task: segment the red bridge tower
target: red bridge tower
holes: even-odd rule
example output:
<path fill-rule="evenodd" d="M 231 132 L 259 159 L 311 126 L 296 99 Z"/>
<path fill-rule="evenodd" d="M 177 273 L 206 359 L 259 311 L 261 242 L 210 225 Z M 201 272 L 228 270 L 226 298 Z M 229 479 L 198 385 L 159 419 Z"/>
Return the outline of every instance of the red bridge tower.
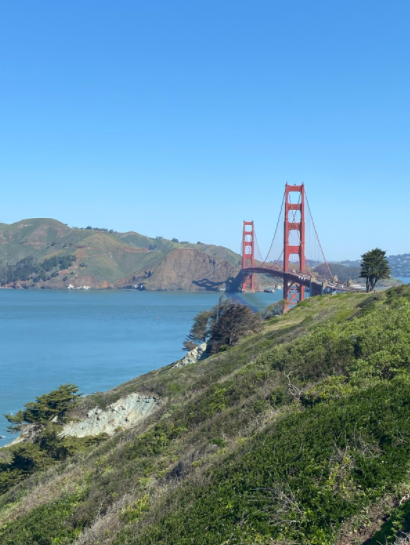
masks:
<path fill-rule="evenodd" d="M 254 225 L 254 221 L 248 222 L 244 221 L 243 224 L 242 249 L 242 269 L 254 267 L 255 240 Z M 242 291 L 249 291 L 254 292 L 254 275 L 255 274 L 251 273 L 243 277 L 242 286 Z"/>
<path fill-rule="evenodd" d="M 300 274 L 305 274 L 305 193 L 304 184 L 299 186 L 286 184 L 285 191 L 285 206 L 284 229 L 284 264 L 283 268 L 284 272 L 291 272 L 290 263 L 290 255 L 297 255 L 299 259 L 299 270 Z M 284 286 L 283 291 L 284 299 L 288 301 L 287 306 L 292 307 L 299 302 L 304 300 L 304 286 L 288 279 L 286 275 L 284 277 Z M 292 193 L 299 193 L 298 203 L 292 203 L 290 197 Z M 290 240 L 292 237 L 292 244 Z"/>

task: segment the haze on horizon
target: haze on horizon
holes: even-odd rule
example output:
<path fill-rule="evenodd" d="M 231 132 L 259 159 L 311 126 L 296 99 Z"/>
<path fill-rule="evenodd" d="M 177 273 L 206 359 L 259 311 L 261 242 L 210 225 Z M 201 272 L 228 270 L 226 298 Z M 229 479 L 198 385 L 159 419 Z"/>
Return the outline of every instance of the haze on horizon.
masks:
<path fill-rule="evenodd" d="M 266 253 L 275 228 L 285 183 L 304 183 L 322 244 L 329 260 L 354 259 L 376 245 L 391 254 L 410 252 L 407 234 L 410 193 L 410 139 L 409 2 L 401 0 L 389 5 L 380 1 L 346 2 L 335 5 L 323 1 L 282 3 L 262 0 L 255 3 L 211 0 L 203 3 L 182 1 L 147 3 L 129 0 L 60 4 L 46 0 L 36 3 L 3 4 L 0 8 L 1 23 L 0 44 L 2 102 L 0 106 L 0 177 L 2 184 L 0 222 L 9 223 L 32 217 L 51 217 L 72 226 L 90 226 L 224 245 L 237 252 L 240 247 L 242 220 L 255 220 L 260 250 Z"/>

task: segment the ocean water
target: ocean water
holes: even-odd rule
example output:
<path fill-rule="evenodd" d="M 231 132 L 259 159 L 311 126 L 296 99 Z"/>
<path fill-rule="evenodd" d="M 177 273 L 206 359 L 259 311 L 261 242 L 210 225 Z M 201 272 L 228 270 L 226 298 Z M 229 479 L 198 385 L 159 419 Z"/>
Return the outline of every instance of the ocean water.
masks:
<path fill-rule="evenodd" d="M 139 375 L 168 364 L 183 357 L 182 344 L 196 314 L 214 305 L 220 297 L 219 293 L 159 292 L 121 291 L 56 291 L 0 290 L 0 434 L 7 437 L 0 441 L 0 446 L 4 445 L 15 437 L 6 432 L 7 422 L 3 414 L 18 411 L 27 402 L 67 382 L 77 384 L 83 394 L 106 390 Z M 282 290 L 275 293 L 239 294 L 233 296 L 257 310 L 261 310 L 282 298 Z"/>
<path fill-rule="evenodd" d="M 402 281 L 402 282 L 406 284 L 410 284 L 410 278 L 408 277 L 397 277 L 397 279 Z"/>

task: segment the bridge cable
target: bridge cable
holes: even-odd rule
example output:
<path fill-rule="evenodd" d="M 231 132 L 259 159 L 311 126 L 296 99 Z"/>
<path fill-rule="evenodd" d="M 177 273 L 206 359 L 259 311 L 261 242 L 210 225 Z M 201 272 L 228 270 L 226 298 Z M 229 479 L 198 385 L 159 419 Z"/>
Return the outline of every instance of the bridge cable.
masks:
<path fill-rule="evenodd" d="M 256 260 L 259 261 L 260 264 L 262 260 L 262 254 L 259 247 L 256 234 L 256 231 L 254 230 L 255 245 L 257 249 L 258 253 L 258 257 L 261 258 Z M 254 253 L 254 258 L 255 256 L 255 251 Z"/>
<path fill-rule="evenodd" d="M 310 216 L 314 229 L 319 245 L 321 251 L 326 265 L 328 269 L 332 282 L 333 282 L 333 276 L 329 265 L 326 259 L 316 228 L 312 213 L 310 207 L 307 195 L 306 190 L 305 191 L 306 201 L 307 203 Z"/>
<path fill-rule="evenodd" d="M 285 193 L 287 192 L 284 192 L 283 196 L 282 203 L 276 227 L 272 241 L 266 257 L 261 266 L 264 267 L 262 266 L 266 263 L 273 246 L 276 236 L 278 230 L 279 224 L 281 217 L 284 203 L 285 199 Z"/>

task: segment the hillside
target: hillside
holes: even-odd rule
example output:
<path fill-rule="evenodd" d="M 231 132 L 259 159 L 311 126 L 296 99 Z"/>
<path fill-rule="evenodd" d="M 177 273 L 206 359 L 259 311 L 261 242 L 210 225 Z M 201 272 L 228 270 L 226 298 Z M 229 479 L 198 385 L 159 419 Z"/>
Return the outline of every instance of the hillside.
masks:
<path fill-rule="evenodd" d="M 107 438 L 103 436 L 78 443 L 46 438 L 49 446 L 29 444 L 2 449 L 0 471 L 0 543 L 9 545 L 96 544 L 180 545 L 267 544 L 340 545 L 392 543 L 400 532 L 410 527 L 410 387 L 410 287 L 404 286 L 375 294 L 348 294 L 310 298 L 284 316 L 267 319 L 260 334 L 250 335 L 233 347 L 192 365 L 166 367 L 137 378 L 106 393 L 83 398 L 73 415 L 78 421 L 96 414 L 101 418 L 107 406 L 132 394 L 139 403 L 155 400 L 156 409 Z M 8 465 L 12 451 L 16 461 L 13 471 Z M 22 481 L 13 487 L 12 478 Z"/>
<path fill-rule="evenodd" d="M 359 276 L 360 272 L 360 267 L 350 267 L 335 263 L 330 263 L 329 265 L 333 276 L 337 276 L 338 280 L 341 282 L 347 282 L 350 280 L 357 282 L 362 281 Z M 331 279 L 330 273 L 327 265 L 323 263 L 319 265 L 314 268 L 314 272 L 316 272 L 321 276 L 326 278 Z"/>
<path fill-rule="evenodd" d="M 355 283 L 360 283 L 365 284 L 364 279 L 360 277 L 360 270 L 361 272 L 360 262 L 358 266 L 349 265 L 343 265 L 339 263 L 328 263 L 333 276 L 337 277 L 338 281 L 345 283 L 352 280 Z M 378 282 L 378 288 L 383 288 L 396 286 L 402 283 L 400 280 L 394 279 L 393 275 L 388 279 L 383 279 Z M 328 278 L 330 280 L 331 278 L 327 264 L 324 263 L 316 266 L 313 271 L 318 274 L 322 277 Z"/>
<path fill-rule="evenodd" d="M 402 255 L 388 256 L 388 258 L 390 267 L 394 276 L 405 277 L 410 277 L 410 254 L 400 254 Z"/>
<path fill-rule="evenodd" d="M 410 277 L 410 254 L 405 254 L 392 255 L 388 256 L 389 265 L 391 269 L 392 275 L 394 277 Z M 350 267 L 360 267 L 361 260 L 355 261 L 344 261 L 340 264 Z"/>
<path fill-rule="evenodd" d="M 238 273 L 239 256 L 226 248 L 208 244 L 170 241 L 160 237 L 150 238 L 134 232 L 122 233 L 89 227 L 85 229 L 73 228 L 52 219 L 28 219 L 10 225 L 0 224 L 0 281 L 4 286 L 17 287 L 61 288 L 70 286 L 98 288 L 143 286 L 147 290 L 192 290 L 224 288 L 234 280 Z M 60 261 L 68 255 L 72 261 L 65 269 L 62 264 L 68 264 L 67 260 Z"/>

